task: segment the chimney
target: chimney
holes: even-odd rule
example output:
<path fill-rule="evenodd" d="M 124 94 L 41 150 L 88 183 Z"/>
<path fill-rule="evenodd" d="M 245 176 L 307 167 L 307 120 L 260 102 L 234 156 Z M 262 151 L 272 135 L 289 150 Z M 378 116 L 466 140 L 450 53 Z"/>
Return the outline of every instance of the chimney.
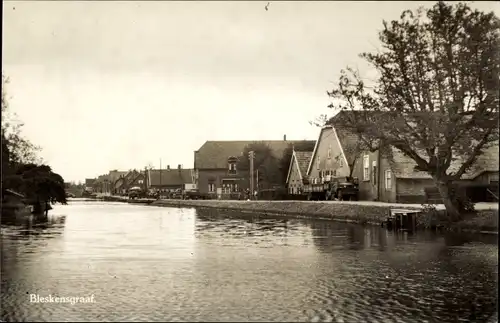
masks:
<path fill-rule="evenodd" d="M 181 170 L 182 169 L 182 165 L 180 164 L 178 164 L 178 170 Z"/>
<path fill-rule="evenodd" d="M 170 165 L 167 165 L 167 170 L 170 170 Z"/>
<path fill-rule="evenodd" d="M 286 141 L 286 133 L 283 137 L 283 140 Z"/>

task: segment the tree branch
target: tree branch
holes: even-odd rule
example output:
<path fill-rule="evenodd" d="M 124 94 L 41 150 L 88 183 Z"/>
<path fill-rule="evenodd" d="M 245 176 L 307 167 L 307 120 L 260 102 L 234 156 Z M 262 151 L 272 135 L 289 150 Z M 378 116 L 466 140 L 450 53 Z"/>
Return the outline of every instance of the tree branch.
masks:
<path fill-rule="evenodd" d="M 473 165 L 477 158 L 480 154 L 483 147 L 488 141 L 488 137 L 489 137 L 491 133 L 491 128 L 490 130 L 486 132 L 480 142 L 476 145 L 466 161 L 465 161 L 455 174 L 450 174 L 450 177 L 454 180 L 459 180 L 464 173 Z"/>

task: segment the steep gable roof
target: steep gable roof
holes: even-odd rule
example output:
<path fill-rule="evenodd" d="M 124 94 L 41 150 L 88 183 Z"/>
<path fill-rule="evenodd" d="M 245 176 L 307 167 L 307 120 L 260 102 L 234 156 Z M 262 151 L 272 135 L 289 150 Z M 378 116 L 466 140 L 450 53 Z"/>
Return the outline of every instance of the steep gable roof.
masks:
<path fill-rule="evenodd" d="M 246 146 L 255 143 L 262 143 L 268 145 L 276 157 L 281 158 L 284 150 L 292 145 L 307 142 L 313 143 L 315 141 L 307 141 L 271 140 L 269 141 L 206 141 L 195 154 L 195 167 L 198 169 L 220 169 L 227 168 L 227 159 L 232 156 L 237 157 L 241 157 Z"/>
<path fill-rule="evenodd" d="M 122 171 L 112 170 L 114 171 L 109 171 L 108 177 L 112 183 L 116 183 L 117 180 L 121 177 L 127 174 L 127 171 Z"/>
<path fill-rule="evenodd" d="M 117 179 L 114 184 L 114 187 L 117 189 L 121 188 L 125 183 L 125 178 L 123 177 L 121 177 Z"/>
<path fill-rule="evenodd" d="M 345 152 L 344 151 L 342 143 L 340 140 L 339 136 L 334 126 L 329 124 L 328 124 L 321 128 L 321 129 L 313 151 L 311 156 L 309 159 L 309 163 L 305 174 L 309 175 L 312 169 L 313 164 L 315 156 L 321 140 L 322 138 L 325 139 L 322 135 L 325 130 L 331 129 L 334 136 L 330 138 L 336 140 L 339 142 L 339 146 L 341 151 L 341 154 L 344 158 L 347 163 L 347 167 L 351 167 L 350 166 L 348 159 Z"/>
<path fill-rule="evenodd" d="M 305 175 L 306 175 L 308 166 L 310 162 L 312 155 L 312 151 L 296 151 L 295 154 L 296 158 L 296 162 L 298 166 L 301 176 L 301 177 Z"/>
<path fill-rule="evenodd" d="M 160 175 L 160 170 L 155 169 L 153 170 L 149 170 L 148 175 L 149 185 L 156 186 L 161 186 L 159 185 L 166 186 L 179 186 L 185 184 L 192 184 L 193 182 L 192 169 L 162 169 Z"/>
<path fill-rule="evenodd" d="M 311 158 L 313 153 L 312 151 L 296 151 L 294 150 L 292 155 L 291 160 L 289 167 L 287 178 L 286 182 L 288 183 L 293 167 L 297 167 L 299 172 L 300 177 L 302 180 L 307 173 L 307 169 Z"/>

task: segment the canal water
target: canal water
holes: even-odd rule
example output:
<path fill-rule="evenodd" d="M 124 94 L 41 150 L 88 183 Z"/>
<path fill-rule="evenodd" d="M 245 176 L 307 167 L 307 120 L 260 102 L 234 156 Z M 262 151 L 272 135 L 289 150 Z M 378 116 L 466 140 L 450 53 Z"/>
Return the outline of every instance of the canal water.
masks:
<path fill-rule="evenodd" d="M 445 235 L 421 232 L 414 235 L 389 232 L 382 228 L 330 222 L 262 218 L 257 214 L 238 214 L 219 211 L 154 207 L 119 203 L 73 201 L 67 206 L 56 206 L 46 220 L 2 219 L 1 270 L 1 321 L 262 321 L 405 322 L 488 322 L 496 319 L 497 305 L 498 249 L 496 236 Z M 36 301 L 46 298 L 47 302 Z"/>

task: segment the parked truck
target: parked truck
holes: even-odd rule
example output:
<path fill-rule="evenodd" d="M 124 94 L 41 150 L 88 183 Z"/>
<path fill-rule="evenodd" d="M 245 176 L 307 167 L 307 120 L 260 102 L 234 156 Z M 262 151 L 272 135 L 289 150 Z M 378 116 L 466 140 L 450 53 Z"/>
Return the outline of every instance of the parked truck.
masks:
<path fill-rule="evenodd" d="M 311 182 L 304 186 L 303 190 L 303 194 L 307 195 L 307 200 L 358 200 L 359 189 L 358 185 L 358 181 L 356 178 L 348 177 L 331 177 L 327 176 L 326 178 L 322 178 L 317 182 Z"/>

